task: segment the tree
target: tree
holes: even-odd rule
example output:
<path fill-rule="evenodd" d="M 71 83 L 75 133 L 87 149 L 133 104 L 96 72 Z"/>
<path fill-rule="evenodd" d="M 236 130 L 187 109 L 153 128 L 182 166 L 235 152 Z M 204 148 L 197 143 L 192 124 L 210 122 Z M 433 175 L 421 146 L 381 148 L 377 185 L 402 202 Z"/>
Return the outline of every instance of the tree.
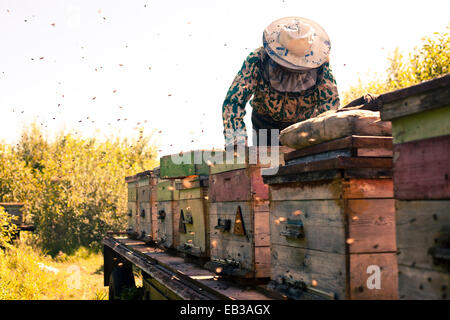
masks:
<path fill-rule="evenodd" d="M 450 70 L 450 40 L 448 31 L 450 28 L 450 23 L 444 32 L 436 32 L 431 36 L 422 38 L 422 42 L 420 47 L 416 47 L 406 58 L 397 47 L 389 58 L 389 66 L 386 71 L 386 77 L 381 77 L 376 74 L 372 76 L 374 80 L 368 82 L 364 82 L 359 78 L 357 85 L 352 86 L 342 94 L 343 106 L 367 93 L 380 94 L 390 91 L 406 87 L 447 74 Z"/>

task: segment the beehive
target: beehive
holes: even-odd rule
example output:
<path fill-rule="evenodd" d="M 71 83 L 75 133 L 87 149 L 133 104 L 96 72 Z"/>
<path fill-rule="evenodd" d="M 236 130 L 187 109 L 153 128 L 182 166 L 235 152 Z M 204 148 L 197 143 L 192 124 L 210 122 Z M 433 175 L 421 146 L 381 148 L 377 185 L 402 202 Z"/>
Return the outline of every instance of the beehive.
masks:
<path fill-rule="evenodd" d="M 450 299 L 450 145 L 450 74 L 421 84 L 382 95 L 383 107 L 381 111 L 381 119 L 392 121 L 394 159 L 394 192 L 396 200 L 396 221 L 399 275 L 399 299 Z"/>
<path fill-rule="evenodd" d="M 174 228 L 178 228 L 180 242 L 177 248 L 180 251 L 193 256 L 202 257 L 209 257 L 209 240 L 207 236 L 208 226 L 208 220 L 209 208 L 207 199 L 208 189 L 208 176 L 192 176 L 182 179 L 176 186 L 179 193 L 179 200 L 178 211 L 176 212 L 178 223 Z"/>
<path fill-rule="evenodd" d="M 158 244 L 166 248 L 176 249 L 179 245 L 179 217 L 178 212 L 179 190 L 176 189 L 177 180 L 174 179 L 166 180 L 161 179 L 157 185 L 157 219 L 158 223 L 157 236 L 157 240 Z"/>
<path fill-rule="evenodd" d="M 264 181 L 269 184 L 270 213 L 271 261 L 271 287 L 295 299 L 324 298 L 349 299 L 395 299 L 397 295 L 397 273 L 394 216 L 394 206 L 389 138 L 383 137 L 363 137 L 349 136 L 300 149 L 286 155 L 286 165 L 281 167 L 276 175 L 264 176 Z"/>
<path fill-rule="evenodd" d="M 137 179 L 136 175 L 132 175 L 134 176 L 129 176 L 124 179 L 127 184 L 128 195 L 127 202 L 127 232 L 132 238 L 136 238 L 139 236 L 138 223 L 138 213 L 137 215 L 138 210 L 137 187 Z"/>
<path fill-rule="evenodd" d="M 217 173 L 210 176 L 210 187 L 209 198 L 210 204 L 209 225 L 211 260 L 207 267 L 212 270 L 219 270 L 219 273 L 247 278 L 268 278 L 270 274 L 270 252 L 268 188 L 262 181 L 261 172 L 261 167 L 257 165 L 246 164 L 244 168 Z"/>
<path fill-rule="evenodd" d="M 136 229 L 141 239 L 149 241 L 156 239 L 155 229 L 153 225 L 157 217 L 157 200 L 155 197 L 155 191 L 157 183 L 157 179 L 153 171 L 148 170 L 137 174 L 136 176 L 137 182 L 137 198 L 138 204 L 137 225 Z"/>

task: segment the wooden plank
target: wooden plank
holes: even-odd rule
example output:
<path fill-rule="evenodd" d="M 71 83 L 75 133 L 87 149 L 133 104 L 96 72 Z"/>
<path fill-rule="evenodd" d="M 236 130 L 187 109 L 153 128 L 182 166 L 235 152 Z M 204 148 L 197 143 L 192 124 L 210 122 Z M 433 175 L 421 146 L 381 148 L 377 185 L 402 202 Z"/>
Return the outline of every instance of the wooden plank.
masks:
<path fill-rule="evenodd" d="M 394 151 L 394 188 L 395 198 L 403 200 L 438 199 L 450 199 L 450 135 L 422 140 L 409 142 L 395 146 Z"/>
<path fill-rule="evenodd" d="M 395 204 L 394 199 L 352 199 L 347 201 L 348 221 L 348 229 L 349 238 L 347 241 L 350 253 L 365 253 L 388 252 L 396 252 L 395 225 Z"/>
<path fill-rule="evenodd" d="M 397 236 L 398 258 L 399 264 L 425 269 L 445 272 L 449 272 L 445 264 L 434 263 L 432 256 L 429 251 L 432 248 L 438 246 L 441 238 L 445 238 L 447 232 L 447 238 L 450 231 L 450 200 L 434 200 L 422 201 L 396 201 L 396 226 Z"/>
<path fill-rule="evenodd" d="M 286 165 L 293 165 L 297 164 L 317 161 L 337 158 L 338 157 L 351 157 L 353 154 L 352 149 L 342 149 L 338 150 L 335 150 L 327 151 L 315 154 L 304 156 L 288 160 L 286 160 Z"/>
<path fill-rule="evenodd" d="M 278 184 L 270 185 L 270 200 L 275 201 L 288 200 L 339 199 L 343 198 L 350 199 L 385 198 L 393 198 L 393 184 L 392 179 L 337 179 L 333 180 L 329 180 L 310 182 L 282 184 Z"/>
<path fill-rule="evenodd" d="M 346 137 L 340 138 L 326 142 L 314 145 L 293 151 L 285 154 L 284 157 L 285 161 L 287 161 L 298 158 L 310 155 L 331 151 L 343 149 L 348 149 L 352 148 L 352 136 L 348 136 Z"/>
<path fill-rule="evenodd" d="M 336 199 L 340 199 L 343 195 L 342 179 L 336 179 L 334 180 L 328 180 L 305 182 L 299 182 L 283 184 L 278 184 L 270 185 L 270 201 L 296 200 L 307 200 Z"/>
<path fill-rule="evenodd" d="M 398 299 L 398 276 L 397 259 L 395 253 L 378 253 L 374 254 L 350 254 L 350 261 L 349 294 L 351 300 L 389 300 Z M 373 285 L 377 285 L 375 277 L 378 272 L 380 277 L 379 283 L 380 287 L 378 289 Z M 375 269 L 370 269 L 371 267 Z"/>
<path fill-rule="evenodd" d="M 302 173 L 290 175 L 266 175 L 263 169 L 263 180 L 265 184 L 271 185 L 291 183 L 298 182 L 304 182 L 324 180 L 329 180 L 338 179 L 343 177 L 343 170 L 325 170 L 321 171 L 309 172 Z M 368 169 L 364 169 L 367 171 Z"/>
<path fill-rule="evenodd" d="M 157 235 L 158 229 L 158 211 L 157 202 L 151 202 L 151 210 L 152 228 L 152 237 L 154 240 L 158 239 L 158 233 Z"/>
<path fill-rule="evenodd" d="M 257 201 L 267 200 L 269 198 L 268 189 L 268 185 L 264 183 L 261 173 L 261 168 L 257 166 L 252 166 L 247 170 L 249 170 L 251 194 L 253 199 Z"/>
<path fill-rule="evenodd" d="M 364 199 L 393 198 L 393 179 L 349 179 L 343 182 L 343 197 L 347 199 Z"/>
<path fill-rule="evenodd" d="M 278 171 L 277 175 L 289 175 L 301 173 L 306 172 L 339 169 L 362 168 L 392 168 L 392 160 L 388 158 L 361 158 L 341 157 L 337 158 L 306 163 L 292 165 L 288 165 L 280 167 Z"/>
<path fill-rule="evenodd" d="M 179 198 L 180 200 L 195 199 L 204 199 L 205 189 L 206 188 L 199 187 L 198 188 L 194 188 L 186 189 L 179 190 Z"/>
<path fill-rule="evenodd" d="M 415 268 L 399 264 L 398 268 L 399 270 L 399 299 L 414 300 L 450 300 L 450 274 L 431 270 Z"/>
<path fill-rule="evenodd" d="M 254 241 L 255 247 L 261 247 L 265 246 L 270 247 L 270 213 L 267 209 L 267 211 L 255 211 L 254 216 Z"/>
<path fill-rule="evenodd" d="M 213 202 L 236 201 L 244 201 L 251 200 L 251 178 L 247 169 L 241 169 L 237 170 L 229 171 L 210 175 L 209 201 Z"/>
<path fill-rule="evenodd" d="M 346 178 L 358 178 L 365 179 L 386 178 L 392 178 L 393 176 L 393 172 L 392 168 L 349 168 L 344 170 L 343 171 L 343 177 Z"/>
<path fill-rule="evenodd" d="M 384 148 L 358 148 L 360 149 L 356 149 L 356 156 L 359 157 L 392 157 L 393 153 L 392 149 Z"/>
<path fill-rule="evenodd" d="M 440 107 L 445 106 L 450 104 L 450 90 L 448 90 L 448 75 L 434 81 L 441 81 L 440 85 L 432 87 L 428 87 L 427 90 L 417 90 L 418 87 L 414 86 L 403 90 L 402 94 L 392 92 L 379 97 L 383 102 L 383 106 L 381 110 L 381 120 L 391 120 Z"/>
<path fill-rule="evenodd" d="M 364 148 L 370 148 L 377 149 L 381 148 L 388 149 L 392 149 L 392 137 L 374 136 L 361 136 L 354 135 L 341 138 L 318 144 L 301 149 L 290 152 L 285 154 L 285 161 L 286 161 L 302 157 L 331 151 L 347 149 Z"/>
<path fill-rule="evenodd" d="M 284 281 L 288 283 L 294 283 L 299 280 L 312 287 L 314 279 L 315 288 L 325 291 L 333 293 L 337 299 L 346 299 L 346 256 L 342 254 L 325 252 L 275 244 L 272 244 L 271 257 L 271 262 L 272 268 L 271 279 L 280 283 Z"/>
<path fill-rule="evenodd" d="M 344 209 L 344 202 L 341 200 L 318 200 L 296 201 L 287 201 L 271 201 L 270 206 L 270 226 L 271 246 L 275 244 L 300 248 L 345 254 L 346 252 L 345 216 Z M 305 237 L 297 239 L 284 236 L 280 233 L 288 228 L 288 221 L 302 221 Z"/>
<path fill-rule="evenodd" d="M 450 121 L 448 120 L 450 117 L 450 105 L 447 105 L 446 107 L 430 110 L 400 118 L 392 121 L 393 127 L 394 144 L 399 144 L 407 142 L 442 136 L 449 135 L 450 133 Z"/>
<path fill-rule="evenodd" d="M 255 270 L 256 272 L 255 277 L 258 278 L 269 278 L 271 274 L 271 248 L 268 246 L 265 246 L 261 247 L 256 247 L 254 248 L 255 252 Z"/>

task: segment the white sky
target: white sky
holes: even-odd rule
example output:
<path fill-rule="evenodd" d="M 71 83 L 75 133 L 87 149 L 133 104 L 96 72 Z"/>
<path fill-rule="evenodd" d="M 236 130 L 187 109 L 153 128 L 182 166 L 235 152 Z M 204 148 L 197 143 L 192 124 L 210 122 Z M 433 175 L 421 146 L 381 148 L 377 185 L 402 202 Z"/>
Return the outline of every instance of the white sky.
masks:
<path fill-rule="evenodd" d="M 133 130 L 139 121 L 147 133 L 156 128 L 161 148 L 160 155 L 201 148 L 223 148 L 221 107 L 229 85 L 249 52 L 261 45 L 263 29 L 272 21 L 281 17 L 295 15 L 307 17 L 320 23 L 330 36 L 332 45 L 331 64 L 341 92 L 357 81 L 358 73 L 365 74 L 369 69 L 381 73 L 385 70 L 388 56 L 396 46 L 407 52 L 420 43 L 422 37 L 437 31 L 443 31 L 450 20 L 450 0 L 406 1 L 393 0 L 385 1 L 221 0 L 132 0 L 0 0 L 0 140 L 12 143 L 18 139 L 23 126 L 36 118 L 50 134 L 63 129 L 75 131 L 84 136 L 118 134 L 122 136 L 136 134 Z M 247 106 L 247 129 L 251 132 L 251 107 Z"/>

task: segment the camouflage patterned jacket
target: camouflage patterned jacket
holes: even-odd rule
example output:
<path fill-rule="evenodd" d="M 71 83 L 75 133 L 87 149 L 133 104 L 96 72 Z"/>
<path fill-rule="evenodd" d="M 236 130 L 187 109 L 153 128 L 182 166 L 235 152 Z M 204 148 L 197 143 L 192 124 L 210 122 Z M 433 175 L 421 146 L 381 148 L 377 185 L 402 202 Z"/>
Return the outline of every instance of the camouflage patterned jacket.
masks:
<path fill-rule="evenodd" d="M 339 97 L 335 80 L 333 76 L 328 62 L 324 63 L 318 70 L 316 84 L 312 87 L 304 91 L 292 93 L 275 91 L 270 85 L 262 76 L 260 70 L 260 55 L 264 47 L 260 47 L 248 55 L 241 69 L 236 76 L 230 87 L 223 104 L 222 112 L 226 145 L 234 143 L 243 143 L 247 136 L 244 121 L 246 102 L 253 96 L 250 104 L 257 113 L 270 116 L 274 120 L 280 122 L 294 123 L 314 117 L 325 111 L 338 108 L 340 104 Z M 226 134 L 231 129 L 232 134 Z"/>

